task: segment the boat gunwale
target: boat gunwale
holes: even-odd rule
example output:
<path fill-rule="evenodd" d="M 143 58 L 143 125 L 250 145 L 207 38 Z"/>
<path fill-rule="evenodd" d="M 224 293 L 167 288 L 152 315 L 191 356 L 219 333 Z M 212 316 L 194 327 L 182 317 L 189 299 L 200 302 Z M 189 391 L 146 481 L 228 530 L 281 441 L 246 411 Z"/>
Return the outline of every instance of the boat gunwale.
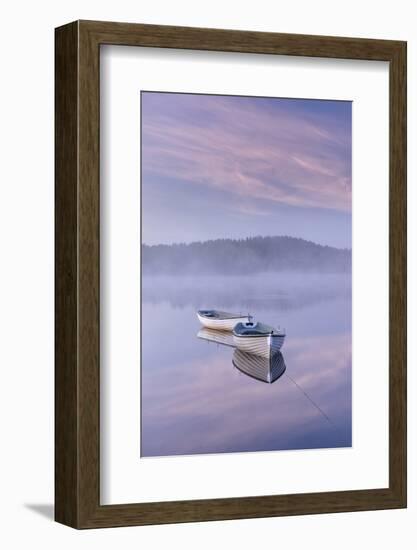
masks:
<path fill-rule="evenodd" d="M 279 334 L 272 333 L 254 334 L 240 334 L 236 333 L 233 329 L 233 334 L 235 337 L 242 338 L 265 337 L 263 338 L 270 337 L 285 337 L 286 335 L 285 333 Z"/>
<path fill-rule="evenodd" d="M 229 314 L 226 312 L 215 310 L 209 310 L 212 311 L 216 311 L 219 315 L 217 316 L 207 316 L 203 313 L 201 312 L 205 310 L 198 310 L 197 313 L 198 316 L 204 319 L 221 321 L 222 320 L 243 319 L 248 319 L 250 315 Z M 221 313 L 226 315 L 221 316 L 220 317 Z"/>
<path fill-rule="evenodd" d="M 261 323 L 257 322 L 250 327 L 246 326 L 246 328 L 243 323 L 238 323 L 233 329 L 233 335 L 239 338 L 266 337 L 285 337 L 287 333 L 283 332 L 279 332 L 279 329 L 275 329 L 274 327 Z M 235 331 L 239 324 L 242 325 L 240 330 L 245 330 L 249 329 L 254 331 L 258 331 L 258 333 L 254 332 L 254 333 L 243 334 Z M 256 328 L 257 324 L 265 327 L 265 332 L 259 332 L 263 329 L 259 328 Z M 267 327 L 271 331 L 266 331 Z"/>

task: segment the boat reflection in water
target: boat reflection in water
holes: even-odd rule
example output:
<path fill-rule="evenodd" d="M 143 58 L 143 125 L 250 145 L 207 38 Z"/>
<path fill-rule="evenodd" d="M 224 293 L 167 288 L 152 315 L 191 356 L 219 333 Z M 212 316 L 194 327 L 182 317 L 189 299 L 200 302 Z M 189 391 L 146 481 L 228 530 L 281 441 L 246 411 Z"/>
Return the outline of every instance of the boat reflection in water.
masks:
<path fill-rule="evenodd" d="M 234 366 L 240 371 L 249 376 L 256 379 L 270 384 L 274 382 L 284 374 L 286 367 L 282 353 L 278 351 L 269 358 L 267 358 L 249 353 L 236 349 L 234 352 L 232 361 Z"/>
<path fill-rule="evenodd" d="M 286 368 L 283 356 L 279 351 L 272 355 L 268 358 L 235 349 L 232 360 L 233 365 L 241 372 L 257 380 L 268 383 L 272 383 L 282 376 L 285 372 Z M 198 332 L 197 337 L 213 343 L 234 348 L 236 347 L 232 333 L 229 333 L 207 328 L 203 328 Z"/>
<path fill-rule="evenodd" d="M 243 351 L 237 347 L 232 333 L 229 333 L 207 328 L 203 328 L 197 333 L 197 337 L 216 344 L 235 348 L 233 355 L 232 362 L 235 368 L 241 372 L 254 379 L 271 384 L 280 378 L 285 374 L 288 379 L 310 402 L 329 423 L 333 424 L 331 420 L 327 415 L 308 393 L 303 389 L 299 383 L 286 373 L 286 365 L 282 354 L 279 350 L 269 357 L 265 357 Z"/>
<path fill-rule="evenodd" d="M 220 331 L 214 329 L 206 328 L 201 328 L 197 334 L 197 337 L 211 342 L 226 346 L 235 348 L 235 346 L 232 332 Z"/>

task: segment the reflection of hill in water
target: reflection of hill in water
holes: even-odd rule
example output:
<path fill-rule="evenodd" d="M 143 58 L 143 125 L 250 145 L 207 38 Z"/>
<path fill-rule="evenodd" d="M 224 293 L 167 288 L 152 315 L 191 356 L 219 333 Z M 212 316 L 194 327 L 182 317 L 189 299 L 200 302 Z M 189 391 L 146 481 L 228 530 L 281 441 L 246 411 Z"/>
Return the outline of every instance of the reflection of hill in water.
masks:
<path fill-rule="evenodd" d="M 350 298 L 351 292 L 351 278 L 346 275 L 319 275 L 313 276 L 296 273 L 288 274 L 267 275 L 232 277 L 221 277 L 223 276 L 186 278 L 170 277 L 150 277 L 144 276 L 142 280 L 142 298 L 145 303 L 157 304 L 165 302 L 176 308 L 192 307 L 196 309 L 204 307 L 221 307 L 225 309 L 241 309 L 250 310 L 260 306 L 265 310 L 273 310 L 277 309 L 286 310 L 298 309 L 337 298 Z"/>

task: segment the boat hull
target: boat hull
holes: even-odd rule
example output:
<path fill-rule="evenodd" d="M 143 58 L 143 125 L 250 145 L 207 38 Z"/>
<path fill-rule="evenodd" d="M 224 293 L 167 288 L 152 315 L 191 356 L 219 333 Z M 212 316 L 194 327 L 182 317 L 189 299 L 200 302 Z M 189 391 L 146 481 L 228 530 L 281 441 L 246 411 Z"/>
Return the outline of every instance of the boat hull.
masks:
<path fill-rule="evenodd" d="M 268 359 L 280 350 L 285 340 L 285 335 L 274 334 L 251 336 L 239 336 L 234 333 L 233 338 L 236 348 L 244 352 L 260 356 Z"/>
<path fill-rule="evenodd" d="M 224 319 L 208 318 L 201 315 L 197 312 L 197 317 L 200 322 L 204 327 L 217 330 L 228 331 L 232 331 L 237 323 L 242 322 L 248 322 L 248 317 L 240 317 Z"/>

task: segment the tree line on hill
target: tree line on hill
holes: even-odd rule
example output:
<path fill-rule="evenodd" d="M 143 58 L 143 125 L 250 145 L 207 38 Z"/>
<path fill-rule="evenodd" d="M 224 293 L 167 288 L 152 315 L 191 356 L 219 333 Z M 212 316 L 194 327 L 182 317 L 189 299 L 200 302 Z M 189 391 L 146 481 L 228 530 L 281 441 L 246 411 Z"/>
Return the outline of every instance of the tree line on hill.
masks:
<path fill-rule="evenodd" d="M 262 237 L 258 236 L 241 239 L 220 239 L 201 242 L 183 243 L 167 245 L 163 244 L 155 245 L 142 244 L 142 274 L 149 275 L 234 275 L 268 272 L 300 271 L 334 273 L 345 273 L 351 271 L 351 250 L 321 245 L 303 239 L 286 236 Z"/>

